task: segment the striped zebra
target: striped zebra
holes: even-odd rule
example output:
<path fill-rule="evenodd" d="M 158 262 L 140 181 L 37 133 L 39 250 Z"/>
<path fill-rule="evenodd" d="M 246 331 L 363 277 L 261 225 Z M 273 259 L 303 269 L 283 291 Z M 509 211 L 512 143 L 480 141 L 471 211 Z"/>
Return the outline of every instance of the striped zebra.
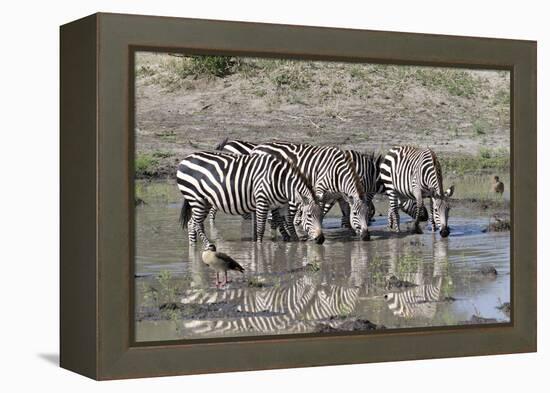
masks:
<path fill-rule="evenodd" d="M 257 145 L 257 144 L 250 142 L 239 140 L 229 140 L 229 138 L 226 138 L 220 142 L 215 148 L 215 150 L 229 152 L 235 154 L 250 155 L 252 151 Z"/>
<path fill-rule="evenodd" d="M 368 217 L 369 213 L 367 197 L 361 180 L 356 171 L 350 155 L 335 147 L 327 146 L 317 146 L 285 142 L 273 142 L 257 145 L 251 155 L 279 154 L 291 162 L 295 163 L 300 170 L 310 181 L 318 198 L 323 205 L 342 197 L 350 206 L 350 218 L 351 228 L 359 235 L 362 240 L 370 240 L 370 235 L 368 229 Z M 291 236 L 295 237 L 296 233 L 294 229 L 294 218 L 299 205 L 291 202 L 288 209 L 287 219 L 288 227 L 292 231 Z M 307 219 L 307 213 L 301 215 Z"/>
<path fill-rule="evenodd" d="M 370 193 L 373 198 L 376 193 L 385 194 L 384 186 L 379 177 L 380 172 L 379 169 L 382 159 L 380 155 L 375 156 L 374 153 L 364 153 L 352 150 L 347 150 L 351 156 L 358 174 L 365 186 L 365 192 Z M 217 150 L 229 152 L 236 154 L 251 154 L 252 151 L 258 144 L 246 141 L 238 140 L 229 140 L 229 138 L 225 138 L 214 148 Z M 400 209 L 413 218 L 416 216 L 416 201 L 409 199 L 400 199 Z M 351 227 L 349 219 L 349 206 L 341 197 L 338 201 L 342 214 L 341 227 Z M 426 208 L 422 206 L 420 221 L 428 221 L 428 216 Z M 375 213 L 375 207 L 371 200 L 369 207 L 369 220 L 372 219 Z M 323 211 L 325 215 L 332 208 L 335 202 L 324 204 Z M 213 208 L 209 215 L 211 219 L 215 219 L 216 210 Z M 300 215 L 297 215 L 296 225 L 300 222 Z"/>
<path fill-rule="evenodd" d="M 450 208 L 449 199 L 454 191 L 454 185 L 444 191 L 440 164 L 434 152 L 428 148 L 422 149 L 409 146 L 399 146 L 391 149 L 380 166 L 380 178 L 383 183 L 390 202 L 388 214 L 389 227 L 399 233 L 399 215 L 398 211 L 399 199 L 410 199 L 416 201 L 416 212 L 413 233 L 422 233 L 419 226 L 421 209 L 424 205 L 423 198 L 430 198 L 430 204 L 428 212 L 428 218 L 432 231 L 436 231 L 436 223 L 439 228 L 441 237 L 447 237 L 450 232 L 448 224 L 448 217 Z"/>
<path fill-rule="evenodd" d="M 182 294 L 181 303 L 191 305 L 206 305 L 220 303 L 234 306 L 238 311 L 240 316 L 236 318 L 224 318 L 219 320 L 183 321 L 185 327 L 194 333 L 209 334 L 235 334 L 251 332 L 260 333 L 303 333 L 312 331 L 319 322 L 328 320 L 334 317 L 352 312 L 356 308 L 359 288 L 333 285 L 320 283 L 307 274 L 297 279 L 279 286 L 263 288 L 239 288 L 222 291 L 199 289 L 187 290 Z"/>
<path fill-rule="evenodd" d="M 321 229 L 322 211 L 314 192 L 307 179 L 294 164 L 274 155 L 238 155 L 216 152 L 200 152 L 189 155 L 179 163 L 177 173 L 177 184 L 184 198 L 180 216 L 182 227 L 188 226 L 189 242 L 195 243 L 197 234 L 206 246 L 211 244 L 204 231 L 204 221 L 208 212 L 212 206 L 228 214 L 237 215 L 254 212 L 256 217 L 256 229 L 253 239 L 262 242 L 268 210 L 290 203 L 301 203 L 308 213 L 307 220 L 302 224 L 309 237 L 321 245 L 325 239 Z"/>

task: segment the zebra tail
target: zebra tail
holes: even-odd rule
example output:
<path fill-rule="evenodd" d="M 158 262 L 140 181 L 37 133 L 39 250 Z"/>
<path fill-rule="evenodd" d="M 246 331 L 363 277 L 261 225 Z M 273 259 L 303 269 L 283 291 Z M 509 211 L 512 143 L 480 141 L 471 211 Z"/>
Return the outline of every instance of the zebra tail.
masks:
<path fill-rule="evenodd" d="M 214 149 L 219 151 L 223 150 L 224 147 L 227 143 L 229 139 L 230 138 L 226 137 L 216 145 Z"/>
<path fill-rule="evenodd" d="M 191 207 L 188 201 L 184 199 L 180 213 L 179 223 L 180 223 L 182 229 L 185 230 L 187 224 L 191 217 Z"/>

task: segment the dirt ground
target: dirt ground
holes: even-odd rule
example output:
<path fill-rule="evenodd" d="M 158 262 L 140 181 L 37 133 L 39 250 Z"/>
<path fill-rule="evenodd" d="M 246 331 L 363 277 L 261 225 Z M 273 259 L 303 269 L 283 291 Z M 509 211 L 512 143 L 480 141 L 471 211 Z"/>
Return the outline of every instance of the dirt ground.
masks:
<path fill-rule="evenodd" d="M 510 142 L 509 73 L 504 71 L 491 71 L 324 62 L 254 59 L 237 59 L 233 70 L 222 76 L 188 71 L 189 59 L 165 54 L 137 53 L 136 61 L 136 177 L 171 177 L 179 161 L 194 151 L 211 149 L 225 137 L 260 142 L 277 139 L 318 144 L 328 144 L 360 150 L 384 152 L 394 145 L 407 144 L 430 147 L 441 157 L 470 156 L 475 159 L 481 154 L 507 154 Z"/>

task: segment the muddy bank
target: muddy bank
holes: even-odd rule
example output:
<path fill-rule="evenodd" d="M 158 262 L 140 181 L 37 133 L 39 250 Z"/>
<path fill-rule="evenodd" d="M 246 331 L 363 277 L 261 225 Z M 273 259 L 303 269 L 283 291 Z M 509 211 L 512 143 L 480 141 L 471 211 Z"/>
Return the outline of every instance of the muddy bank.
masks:
<path fill-rule="evenodd" d="M 136 58 L 136 173 L 139 178 L 162 178 L 172 176 L 178 162 L 193 151 L 213 149 L 224 137 L 260 142 L 276 139 L 317 144 L 338 144 L 341 148 L 386 153 L 393 145 L 414 143 L 420 146 L 431 146 L 440 157 L 444 171 L 449 173 L 500 172 L 509 166 L 509 72 L 442 69 L 426 67 L 406 67 L 325 62 L 304 62 L 257 59 L 240 59 L 229 67 L 231 71 L 209 75 L 201 68 L 192 67 L 187 59 L 141 52 Z"/>

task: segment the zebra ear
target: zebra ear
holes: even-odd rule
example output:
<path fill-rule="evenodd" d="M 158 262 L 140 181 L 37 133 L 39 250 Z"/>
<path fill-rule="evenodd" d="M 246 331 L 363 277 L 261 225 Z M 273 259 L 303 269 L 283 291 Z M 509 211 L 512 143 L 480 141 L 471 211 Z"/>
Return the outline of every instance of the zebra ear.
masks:
<path fill-rule="evenodd" d="M 448 188 L 445 192 L 445 197 L 451 197 L 453 195 L 454 191 L 454 185 L 452 185 L 452 186 Z"/>

